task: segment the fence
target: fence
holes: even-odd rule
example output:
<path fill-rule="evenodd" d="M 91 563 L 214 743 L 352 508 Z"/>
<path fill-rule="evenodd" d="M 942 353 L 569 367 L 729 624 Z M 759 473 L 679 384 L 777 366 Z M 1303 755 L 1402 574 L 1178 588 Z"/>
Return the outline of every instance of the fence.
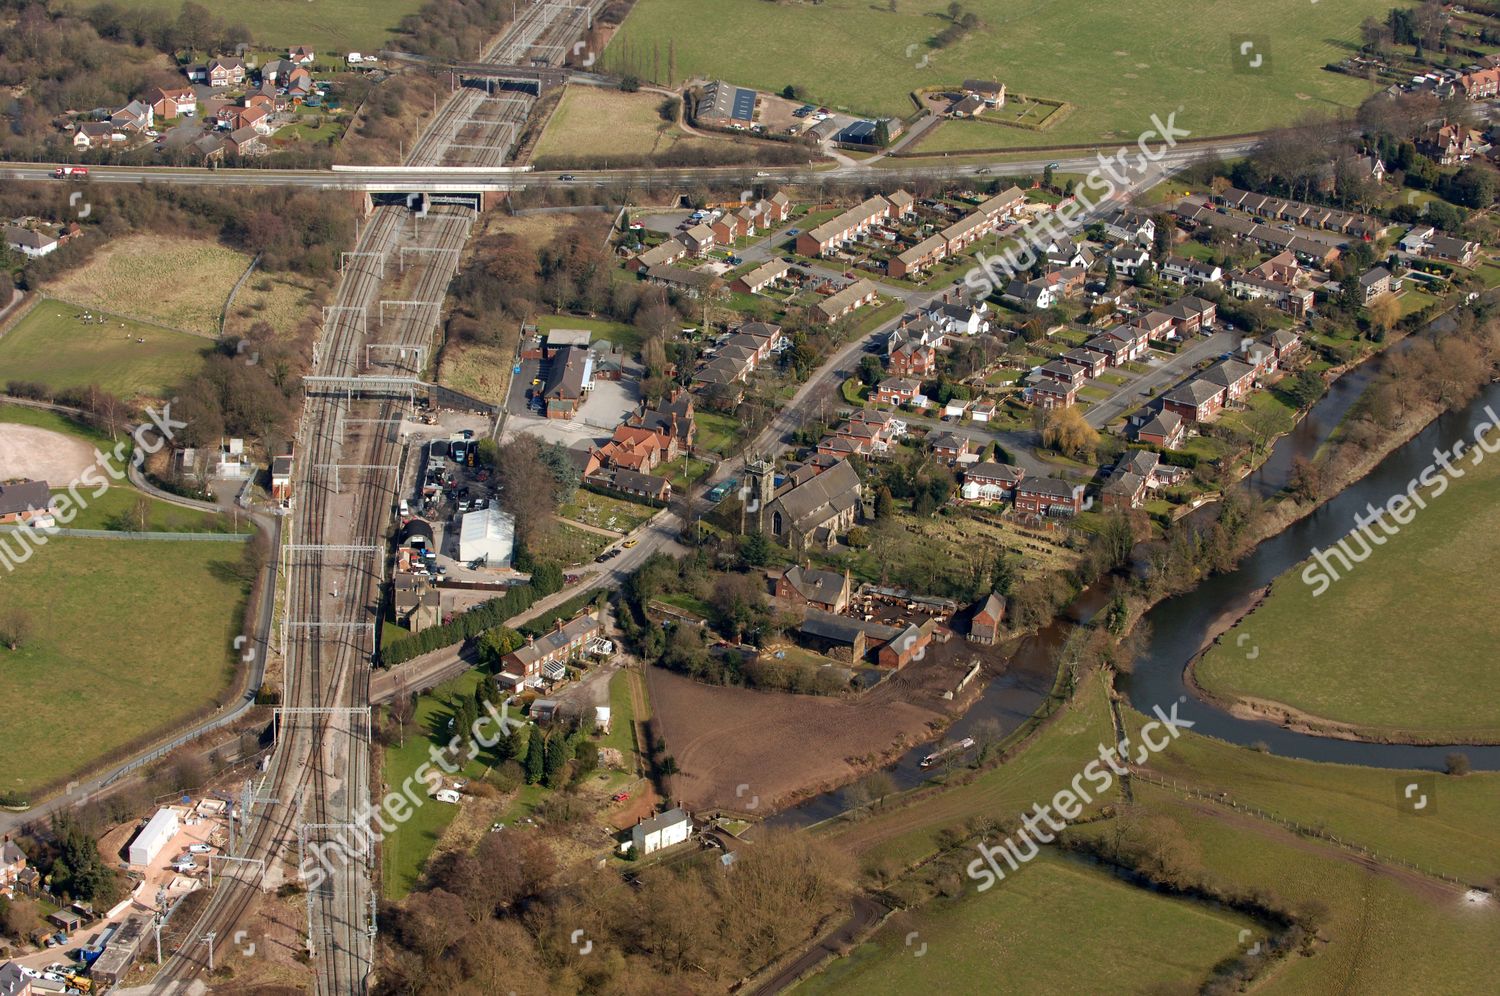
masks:
<path fill-rule="evenodd" d="M 1130 777 L 1161 787 L 1185 796 L 1227 807 L 1277 824 L 1299 835 L 1329 842 L 1342 849 L 1387 864 L 1397 865 L 1456 886 L 1467 887 L 1468 883 L 1456 877 L 1390 854 L 1384 854 L 1356 842 L 1340 838 L 1325 829 L 1308 826 L 1233 799 L 1224 792 L 1209 792 L 1197 787 L 1147 774 L 1134 768 Z"/>

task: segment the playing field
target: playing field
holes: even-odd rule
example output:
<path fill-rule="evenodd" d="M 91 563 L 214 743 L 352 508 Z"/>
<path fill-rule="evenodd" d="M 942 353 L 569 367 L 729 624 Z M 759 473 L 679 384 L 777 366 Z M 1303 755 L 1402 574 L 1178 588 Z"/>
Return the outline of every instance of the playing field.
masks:
<path fill-rule="evenodd" d="M 666 98 L 658 93 L 629 93 L 589 86 L 568 87 L 537 146 L 536 159 L 563 159 L 580 156 L 640 156 L 661 155 L 687 147 L 721 143 L 686 135 L 657 111 Z"/>
<path fill-rule="evenodd" d="M 1407 734 L 1432 739 L 1460 736 L 1493 740 L 1500 736 L 1500 670 L 1494 666 L 1494 591 L 1491 566 L 1500 551 L 1500 459 L 1493 457 L 1475 466 L 1459 461 L 1465 474 L 1355 568 L 1317 597 L 1302 579 L 1303 564 L 1278 579 L 1268 600 L 1222 638 L 1197 666 L 1198 681 L 1208 690 L 1226 697 L 1250 697 L 1286 704 L 1317 717 L 1347 723 L 1377 735 Z"/>
<path fill-rule="evenodd" d="M 200 366 L 204 352 L 212 345 L 203 338 L 110 315 L 102 321 L 84 322 L 85 308 L 50 299 L 42 299 L 27 316 L 0 339 L 0 368 L 4 379 L 42 383 L 55 388 L 85 387 L 94 384 L 123 397 L 161 398 Z"/>
<path fill-rule="evenodd" d="M 282 47 L 300 44 L 314 46 L 321 60 L 326 50 L 341 56 L 349 51 L 371 52 L 383 46 L 402 17 L 417 12 L 423 0 L 215 0 L 207 7 L 226 23 L 249 28 L 257 45 Z M 119 7 L 162 11 L 175 18 L 182 8 L 181 0 L 118 0 Z M 92 0 L 68 0 L 67 6 L 81 8 L 92 6 Z"/>
<path fill-rule="evenodd" d="M 243 548 L 239 543 L 127 541 L 58 537 L 50 540 L 9 571 L 0 571 L 0 606 L 21 609 L 33 623 L 34 636 L 15 652 L 0 647 L 0 700 L 8 705 L 4 736 L 0 738 L 0 788 L 26 793 L 108 759 L 123 760 L 127 746 L 173 728 L 224 700 L 234 674 L 232 644 L 245 587 L 238 574 Z M 0 543 L 13 553 L 21 552 L 14 534 L 0 534 Z"/>
<path fill-rule="evenodd" d="M 604 54 L 604 68 L 651 78 L 653 51 L 667 52 L 670 38 L 679 82 L 694 75 L 778 92 L 788 85 L 803 87 L 809 99 L 859 113 L 906 116 L 914 110 L 907 94 L 916 87 L 956 84 L 969 77 L 997 79 L 1014 91 L 1068 101 L 1076 110 L 1046 133 L 994 126 L 997 147 L 1107 140 L 1132 140 L 1151 125 L 1150 115 L 1177 112 L 1176 125 L 1200 136 L 1244 132 L 1284 123 L 1305 112 L 1355 105 L 1371 91 L 1364 82 L 1320 68 L 1347 55 L 1365 15 L 1383 19 L 1390 4 L 1381 0 L 1310 4 L 1303 0 L 1226 0 L 1213 4 L 1164 3 L 1154 0 L 1022 2 L 972 0 L 964 5 L 983 25 L 949 48 L 934 50 L 927 43 L 949 23 L 944 0 L 902 0 L 895 13 L 865 0 L 832 0 L 819 4 L 769 4 L 761 0 L 719 0 L 709 18 L 695 0 L 640 0 Z"/>
<path fill-rule="evenodd" d="M 1123 882 L 1106 873 L 1046 852 L 983 895 L 967 889 L 957 901 L 939 901 L 893 918 L 865 944 L 795 990 L 800 993 L 1020 992 L 1041 994 L 1121 992 L 1126 979 L 1132 992 L 1164 991 L 1204 979 L 1218 960 L 1235 954 L 1240 930 L 1255 926 L 1251 920 L 1211 906 L 1165 897 Z"/>

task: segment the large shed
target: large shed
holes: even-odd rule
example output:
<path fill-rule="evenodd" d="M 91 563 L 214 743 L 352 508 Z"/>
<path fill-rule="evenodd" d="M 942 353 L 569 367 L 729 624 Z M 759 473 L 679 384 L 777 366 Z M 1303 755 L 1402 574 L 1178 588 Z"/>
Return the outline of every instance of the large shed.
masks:
<path fill-rule="evenodd" d="M 509 565 L 514 549 L 515 521 L 514 516 L 492 507 L 468 513 L 463 517 L 460 529 L 459 546 L 460 559 L 467 562 L 482 560 L 487 567 L 503 567 Z"/>
<path fill-rule="evenodd" d="M 176 834 L 181 826 L 177 809 L 163 808 L 157 812 L 129 845 L 128 858 L 130 864 L 144 866 L 150 864 L 161 850 Z"/>

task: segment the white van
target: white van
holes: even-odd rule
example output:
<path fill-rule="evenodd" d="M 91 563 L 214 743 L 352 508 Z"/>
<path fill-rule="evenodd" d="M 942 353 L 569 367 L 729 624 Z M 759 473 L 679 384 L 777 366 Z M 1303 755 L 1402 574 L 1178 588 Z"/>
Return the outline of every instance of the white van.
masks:
<path fill-rule="evenodd" d="M 402 498 L 399 503 L 399 512 L 401 516 L 405 517 L 410 515 L 410 508 L 408 499 Z"/>

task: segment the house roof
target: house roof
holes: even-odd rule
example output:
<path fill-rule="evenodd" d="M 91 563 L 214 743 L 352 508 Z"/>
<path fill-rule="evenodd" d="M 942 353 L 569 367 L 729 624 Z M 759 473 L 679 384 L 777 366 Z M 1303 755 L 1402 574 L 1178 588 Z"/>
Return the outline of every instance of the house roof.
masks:
<path fill-rule="evenodd" d="M 690 817 L 684 809 L 678 807 L 642 820 L 632 830 L 633 839 L 642 839 L 649 834 L 690 821 Z"/>
<path fill-rule="evenodd" d="M 967 451 L 973 441 L 967 435 L 953 432 L 941 432 L 929 439 L 929 443 L 934 450 L 941 449 L 949 449 L 961 452 Z"/>
<path fill-rule="evenodd" d="M 1228 387 L 1254 375 L 1255 371 L 1254 367 L 1241 361 L 1230 358 L 1217 362 L 1205 372 L 1202 379 L 1212 384 Z"/>
<path fill-rule="evenodd" d="M 1213 383 L 1203 378 L 1198 378 L 1179 386 L 1162 397 L 1164 401 L 1200 406 L 1223 393 L 1225 387 Z"/>
<path fill-rule="evenodd" d="M 1359 277 L 1359 282 L 1360 286 L 1368 288 L 1377 284 L 1383 281 L 1388 281 L 1392 275 L 1389 270 L 1382 266 L 1374 266 Z"/>
<path fill-rule="evenodd" d="M 882 197 L 875 195 L 826 222 L 815 227 L 807 233 L 813 239 L 821 243 L 838 236 L 847 230 L 868 222 L 875 217 L 882 216 L 888 212 L 892 202 Z"/>
<path fill-rule="evenodd" d="M 817 310 L 827 315 L 834 315 L 842 310 L 847 306 L 862 300 L 877 290 L 873 282 L 867 279 L 860 279 L 825 299 L 816 306 Z"/>
<path fill-rule="evenodd" d="M 1180 416 L 1173 412 L 1161 410 L 1150 420 L 1142 425 L 1137 431 L 1137 435 L 1144 434 L 1160 435 L 1164 437 L 1171 435 L 1181 426 L 1182 420 Z"/>
<path fill-rule="evenodd" d="M 42 511 L 51 507 L 51 493 L 46 481 L 25 480 L 0 485 L 0 515 L 7 515 L 30 511 Z"/>
<path fill-rule="evenodd" d="M 56 244 L 56 238 L 46 234 L 18 226 L 7 225 L 4 230 L 5 240 L 8 245 L 37 249 L 41 249 Z"/>
<path fill-rule="evenodd" d="M 964 470 L 963 478 L 966 482 L 971 480 L 988 481 L 993 480 L 1013 485 L 1024 477 L 1024 470 L 1018 467 L 1001 463 L 987 461 L 973 465 Z"/>
<path fill-rule="evenodd" d="M 878 623 L 862 621 L 854 618 L 810 608 L 800 628 L 803 633 L 838 642 L 853 644 L 862 633 L 867 639 L 879 642 L 887 642 L 901 633 L 899 628 Z"/>
<path fill-rule="evenodd" d="M 591 613 L 571 620 L 562 626 L 532 640 L 518 648 L 510 655 L 523 664 L 528 666 L 540 659 L 551 656 L 576 641 L 587 637 L 599 630 L 599 620 Z"/>
<path fill-rule="evenodd" d="M 779 277 L 790 269 L 790 264 L 779 258 L 766 263 L 743 275 L 739 279 L 749 286 L 760 286 Z"/>
<path fill-rule="evenodd" d="M 996 625 L 1003 619 L 1006 607 L 1006 599 L 992 592 L 977 606 L 972 617 L 972 621 L 981 621 Z"/>
<path fill-rule="evenodd" d="M 1049 477 L 1027 477 L 1017 485 L 1017 492 L 1022 493 L 1071 499 L 1076 495 L 1076 486 L 1060 479 Z"/>
<path fill-rule="evenodd" d="M 804 599 L 822 604 L 836 604 L 845 591 L 848 579 L 846 575 L 824 570 L 807 568 L 800 565 L 793 565 L 782 574 L 785 581 Z"/>

